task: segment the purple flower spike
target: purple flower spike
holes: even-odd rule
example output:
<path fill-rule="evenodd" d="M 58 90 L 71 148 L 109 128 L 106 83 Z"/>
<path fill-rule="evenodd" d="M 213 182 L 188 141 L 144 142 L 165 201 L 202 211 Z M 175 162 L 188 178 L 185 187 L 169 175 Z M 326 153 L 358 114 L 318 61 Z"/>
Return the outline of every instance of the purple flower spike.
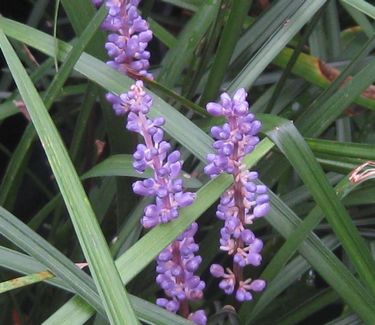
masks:
<path fill-rule="evenodd" d="M 170 152 L 171 145 L 163 139 L 164 134 L 161 127 L 165 122 L 163 118 L 149 119 L 146 114 L 150 111 L 152 104 L 152 98 L 145 92 L 142 81 L 137 81 L 128 91 L 112 101 L 118 115 L 128 115 L 126 126 L 128 130 L 138 133 L 144 138 L 144 144 L 138 144 L 134 155 L 133 167 L 142 174 L 149 167 L 153 172 L 153 177 L 133 182 L 133 190 L 137 195 L 155 197 L 155 203 L 147 206 L 144 210 L 144 215 L 141 220 L 142 224 L 145 228 L 151 228 L 162 223 L 167 223 L 179 217 L 179 209 L 192 204 L 195 199 L 195 193 L 184 192 L 182 179 L 178 178 L 183 164 L 179 150 Z M 194 222 L 190 227 L 158 255 L 156 270 L 158 274 L 156 281 L 163 290 L 168 298 L 157 299 L 158 305 L 174 313 L 179 313 L 198 324 L 205 324 L 207 319 L 203 310 L 190 314 L 188 302 L 192 300 L 198 300 L 202 298 L 205 284 L 198 276 L 194 275 L 202 260 L 200 256 L 194 255 L 198 250 L 198 246 L 194 240 L 194 236 L 198 229 L 198 225 Z M 109 99 L 116 98 L 108 95 Z"/>
<path fill-rule="evenodd" d="M 232 98 L 226 93 L 221 94 L 219 103 L 208 103 L 206 107 L 208 112 L 212 115 L 225 117 L 226 121 L 222 126 L 213 126 L 210 132 L 215 140 L 213 147 L 216 153 L 207 155 L 208 163 L 204 170 L 211 178 L 225 172 L 233 175 L 234 183 L 222 196 L 216 213 L 218 218 L 224 221 L 224 226 L 221 230 L 220 249 L 233 256 L 233 271 L 227 267 L 225 272 L 223 267 L 217 264 L 213 264 L 210 269 L 212 275 L 217 278 L 222 278 L 218 286 L 227 294 L 234 294 L 239 302 L 253 300 L 250 291 L 261 292 L 265 287 L 265 280 L 243 280 L 243 268 L 248 265 L 259 266 L 262 260 L 261 251 L 264 243 L 254 235 L 247 227 L 257 218 L 263 217 L 268 213 L 270 208 L 267 188 L 263 185 L 256 185 L 258 173 L 247 171 L 243 163 L 243 158 L 253 150 L 259 141 L 257 134 L 261 128 L 261 123 L 255 119 L 253 114 L 249 113 L 249 106 L 246 100 L 247 94 L 244 89 L 239 89 Z"/>
<path fill-rule="evenodd" d="M 134 192 L 142 196 L 156 196 L 156 203 L 146 207 L 142 223 L 145 228 L 150 228 L 161 223 L 166 223 L 178 217 L 180 208 L 190 205 L 195 200 L 195 194 L 188 192 L 183 192 L 182 181 L 178 176 L 180 174 L 183 162 L 180 159 L 180 153 L 176 151 L 168 153 L 171 147 L 169 143 L 163 140 L 163 132 L 160 126 L 164 125 L 164 119 L 160 118 L 150 119 L 146 116 L 152 105 L 152 98 L 145 92 L 142 81 L 137 81 L 135 85 L 131 86 L 130 91 L 120 96 L 121 101 L 117 104 L 119 108 L 124 114 L 128 113 L 128 118 L 126 127 L 131 131 L 138 133 L 144 138 L 146 144 L 139 144 L 136 151 L 133 156 L 134 160 L 133 166 L 140 173 L 144 172 L 146 168 L 151 168 L 154 172 L 154 177 L 140 181 L 136 181 L 133 185 Z"/>
<path fill-rule="evenodd" d="M 108 10 L 108 14 L 103 23 L 102 28 L 112 33 L 108 35 L 105 47 L 112 60 L 108 61 L 107 64 L 116 70 L 133 78 L 144 78 L 153 79 L 152 73 L 148 73 L 150 53 L 146 50 L 148 43 L 152 38 L 152 33 L 147 22 L 139 15 L 137 8 L 139 4 L 140 0 L 93 0 L 93 5 L 98 6 L 103 2 Z M 116 115 L 124 115 L 128 112 L 124 107 L 124 102 L 128 106 L 130 106 L 132 111 L 136 111 L 142 108 L 144 115 L 151 106 L 152 100 L 150 96 L 142 96 L 143 103 L 134 102 L 134 95 L 131 91 L 126 94 L 118 96 L 114 94 L 107 94 L 107 99 L 113 106 Z M 137 133 L 138 131 L 133 112 L 129 115 L 127 128 Z"/>
<path fill-rule="evenodd" d="M 183 192 L 183 183 L 179 176 L 183 164 L 179 150 L 170 153 L 171 145 L 164 139 L 164 133 L 161 128 L 165 122 L 163 117 L 151 119 L 147 117 L 152 105 L 152 97 L 145 92 L 142 81 L 138 80 L 127 92 L 119 95 L 107 94 L 107 99 L 112 105 L 116 115 L 123 116 L 127 115 L 126 128 L 130 131 L 138 133 L 144 140 L 144 144 L 139 144 L 133 156 L 133 167 L 137 172 L 142 173 L 149 167 L 153 172 L 153 177 L 140 181 L 136 181 L 133 185 L 133 191 L 139 195 L 155 197 L 155 203 L 147 206 L 144 210 L 144 215 L 141 220 L 142 224 L 145 228 L 151 228 L 162 223 L 167 223 L 179 217 L 179 209 L 192 204 L 195 199 L 195 193 Z M 190 227 L 162 252 L 157 259 L 157 282 L 169 298 L 157 298 L 158 305 L 174 313 L 178 312 L 185 317 L 200 325 L 204 325 L 207 320 L 204 311 L 200 310 L 190 314 L 188 301 L 202 299 L 205 283 L 193 274 L 198 268 L 202 257 L 194 255 L 198 250 L 198 246 L 193 239 L 198 227 L 194 222 Z M 101 26 L 112 33 L 108 35 L 105 47 L 108 54 L 112 59 L 107 64 L 122 73 L 134 78 L 144 78 L 153 79 L 152 75 L 148 72 L 150 53 L 146 50 L 148 43 L 152 38 L 152 33 L 149 29 L 148 23 L 139 15 L 137 10 L 140 0 L 106 0 L 105 5 L 108 10 L 108 15 Z M 99 0 L 93 0 L 94 6 L 103 3 Z"/>
<path fill-rule="evenodd" d="M 142 81 L 137 81 L 128 92 L 121 95 L 113 103 L 118 114 L 123 115 L 128 114 L 126 128 L 144 137 L 144 144 L 138 144 L 133 156 L 134 160 L 133 165 L 136 170 L 141 173 L 148 168 L 153 169 L 153 177 L 133 182 L 133 190 L 137 195 L 155 197 L 155 203 L 147 206 L 144 211 L 144 215 L 141 220 L 142 224 L 145 228 L 151 228 L 162 223 L 167 223 L 179 217 L 179 209 L 192 204 L 195 198 L 195 193 L 184 192 L 182 179 L 178 178 L 183 164 L 179 150 L 169 153 L 171 145 L 163 139 L 164 133 L 161 127 L 165 123 L 163 118 L 148 119 L 147 115 L 152 105 L 152 98 L 145 92 Z M 199 277 L 194 275 L 201 262 L 201 256 L 194 256 L 199 247 L 194 241 L 194 236 L 198 228 L 197 224 L 193 223 L 190 227 L 162 252 L 157 259 L 157 269 L 158 275 L 156 280 L 169 299 L 162 298 L 157 300 L 157 304 L 172 312 L 179 312 L 186 318 L 190 316 L 188 301 L 202 299 L 205 283 Z M 192 320 L 196 320 L 198 324 L 204 324 L 205 318 L 202 311 L 190 315 Z M 110 100 L 115 98 L 109 95 Z"/>
<path fill-rule="evenodd" d="M 194 240 L 194 235 L 198 228 L 197 224 L 193 223 L 190 227 L 171 244 L 163 250 L 157 259 L 157 271 L 159 274 L 157 277 L 157 283 L 162 287 L 169 298 L 168 302 L 172 302 L 182 313 L 185 317 L 189 317 L 187 302 L 190 300 L 198 300 L 202 298 L 205 284 L 199 277 L 194 275 L 194 273 L 201 262 L 201 257 L 193 254 L 197 250 L 197 246 Z M 198 314 L 194 313 L 195 317 L 191 316 L 191 320 L 200 319 L 198 324 L 202 324 L 202 310 Z M 159 299 L 156 303 L 160 306 L 165 307 L 167 303 L 165 299 Z"/>
<path fill-rule="evenodd" d="M 148 72 L 150 53 L 146 50 L 148 43 L 152 38 L 152 33 L 146 21 L 138 14 L 137 7 L 140 1 L 138 0 L 106 0 L 105 4 L 108 10 L 108 15 L 102 25 L 103 28 L 113 33 L 108 36 L 105 46 L 109 56 L 113 59 L 107 63 L 117 70 L 132 77 L 137 76 L 141 76 L 152 79 L 152 75 Z M 99 5 L 102 1 L 98 0 L 94 0 L 95 5 Z"/>

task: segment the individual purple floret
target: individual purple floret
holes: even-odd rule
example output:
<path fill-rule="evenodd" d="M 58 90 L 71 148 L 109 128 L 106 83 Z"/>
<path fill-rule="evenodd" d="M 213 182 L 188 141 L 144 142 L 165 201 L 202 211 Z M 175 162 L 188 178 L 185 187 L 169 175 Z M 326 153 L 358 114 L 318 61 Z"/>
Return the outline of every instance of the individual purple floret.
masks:
<path fill-rule="evenodd" d="M 264 243 L 254 235 L 246 226 L 252 224 L 255 219 L 265 216 L 270 208 L 266 185 L 256 185 L 258 174 L 252 171 L 248 171 L 243 163 L 243 158 L 252 151 L 259 141 L 257 134 L 261 128 L 261 123 L 255 119 L 253 114 L 248 112 L 247 94 L 244 89 L 239 89 L 232 98 L 227 93 L 223 93 L 220 98 L 220 103 L 207 103 L 207 111 L 214 116 L 224 116 L 227 122 L 221 126 L 215 126 L 211 129 L 211 133 L 215 140 L 213 146 L 215 150 L 215 154 L 209 154 L 207 158 L 209 163 L 205 168 L 205 173 L 213 177 L 221 173 L 225 172 L 233 175 L 234 181 L 233 185 L 222 194 L 216 214 L 218 218 L 224 221 L 224 225 L 221 230 L 220 249 L 233 257 L 233 271 L 229 267 L 225 270 L 221 265 L 213 264 L 210 269 L 212 276 L 222 279 L 218 286 L 227 294 L 234 293 L 237 300 L 242 301 L 252 300 L 251 291 L 259 292 L 263 290 L 266 284 L 264 280 L 243 280 L 243 268 L 248 265 L 259 266 L 262 260 L 261 251 Z"/>
<path fill-rule="evenodd" d="M 152 75 L 148 72 L 149 64 L 150 52 L 146 50 L 148 43 L 152 38 L 152 33 L 147 22 L 138 14 L 137 7 L 140 0 L 107 0 L 105 4 L 108 10 L 108 14 L 101 27 L 113 33 L 108 35 L 105 47 L 112 60 L 106 63 L 119 71 L 134 78 L 141 77 L 152 79 Z"/>
<path fill-rule="evenodd" d="M 103 0 L 92 0 L 93 5 L 96 7 L 100 7 L 101 3 L 102 5 Z"/>

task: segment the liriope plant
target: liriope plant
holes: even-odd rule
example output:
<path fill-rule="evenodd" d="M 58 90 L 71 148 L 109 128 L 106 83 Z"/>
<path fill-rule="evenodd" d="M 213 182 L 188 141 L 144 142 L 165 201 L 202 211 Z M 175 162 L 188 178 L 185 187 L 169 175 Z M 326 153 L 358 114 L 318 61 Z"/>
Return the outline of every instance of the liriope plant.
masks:
<path fill-rule="evenodd" d="M 0 47 L 5 59 L 0 78 L 0 135 L 0 151 L 7 160 L 0 186 L 0 260 L 1 324 L 193 324 L 276 324 L 375 323 L 375 284 L 373 242 L 374 108 L 375 65 L 372 57 L 374 45 L 373 6 L 369 1 L 282 0 L 266 1 L 205 0 L 95 0 L 19 1 L 7 3 L 0 19 Z M 27 25 L 5 17 L 15 17 L 22 4 L 29 5 Z"/>

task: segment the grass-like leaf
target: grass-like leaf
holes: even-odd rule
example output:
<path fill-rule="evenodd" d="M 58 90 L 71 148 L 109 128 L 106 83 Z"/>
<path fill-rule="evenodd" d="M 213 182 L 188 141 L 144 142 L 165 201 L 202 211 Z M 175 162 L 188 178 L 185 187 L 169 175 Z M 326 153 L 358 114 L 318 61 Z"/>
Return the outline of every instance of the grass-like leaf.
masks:
<path fill-rule="evenodd" d="M 311 151 L 299 133 L 291 122 L 288 121 L 283 123 L 279 123 L 273 131 L 268 132 L 268 135 L 272 140 L 285 155 L 296 170 L 305 184 L 310 190 L 315 200 L 324 212 L 328 221 L 337 235 L 353 264 L 356 268 L 362 280 L 375 296 L 375 280 L 374 276 L 375 264 L 370 254 L 366 245 L 353 224 L 348 213 L 338 199 L 332 188 L 326 179 L 323 172 L 315 160 Z"/>
<path fill-rule="evenodd" d="M 77 60 L 97 30 L 105 16 L 106 12 L 104 6 L 95 16 L 86 28 L 85 32 L 83 34 L 77 41 L 76 45 L 66 58 L 58 73 L 55 75 L 53 80 L 47 89 L 43 97 L 43 101 L 47 109 L 50 109 L 65 82 L 68 78 Z M 6 207 L 9 207 L 9 201 L 14 197 L 13 193 L 19 185 L 21 180 L 23 167 L 26 165 L 31 146 L 35 139 L 36 135 L 33 125 L 31 123 L 26 129 L 8 165 L 3 179 L 1 185 L 0 200 L 0 204 Z M 56 50 L 57 39 L 53 38 L 53 55 L 57 55 Z"/>
<path fill-rule="evenodd" d="M 83 179 L 95 177 L 110 176 L 124 176 L 146 178 L 150 178 L 153 174 L 152 170 L 148 169 L 143 173 L 141 174 L 135 171 L 132 165 L 133 159 L 131 155 L 122 154 L 120 155 L 114 155 L 107 158 L 103 161 L 92 168 L 84 174 L 81 178 Z M 185 185 L 188 188 L 198 188 L 202 186 L 201 182 L 195 178 L 193 178 L 188 174 L 183 172 L 181 175 Z"/>
<path fill-rule="evenodd" d="M 362 0 L 340 0 L 340 2 L 344 3 L 362 12 L 367 15 L 373 19 L 375 19 L 375 6 L 372 5 L 366 1 Z"/>
<path fill-rule="evenodd" d="M 138 317 L 143 321 L 149 324 L 154 324 L 167 325 L 171 324 L 186 325 L 192 325 L 192 323 L 181 317 L 173 314 L 155 305 L 137 297 L 130 295 L 131 300 Z M 37 273 L 46 269 L 46 267 L 33 258 L 13 250 L 0 246 L 0 265 L 5 268 L 15 271 L 22 274 L 26 274 Z M 62 281 L 60 278 L 52 277 L 47 280 L 46 282 L 58 288 L 71 292 L 76 293 L 74 289 L 68 286 L 66 281 Z M 82 310 L 89 309 L 89 305 L 85 305 L 83 300 L 81 298 L 79 308 L 73 308 L 69 311 L 71 316 L 79 315 Z M 64 319 L 64 315 L 59 314 L 53 318 L 52 324 L 69 324 L 69 319 Z M 44 322 L 48 323 L 49 321 Z"/>
<path fill-rule="evenodd" d="M 297 324 L 306 318 L 310 316 L 316 312 L 324 308 L 338 300 L 338 296 L 337 293 L 330 289 L 326 289 L 305 301 L 289 312 L 283 318 L 278 321 L 278 324 L 285 325 L 292 325 Z"/>
<path fill-rule="evenodd" d="M 297 61 L 292 70 L 292 73 L 303 78 L 314 85 L 318 86 L 322 88 L 327 88 L 331 85 L 331 81 L 321 72 L 320 66 L 319 59 L 313 56 L 303 53 L 301 53 Z M 283 68 L 286 67 L 287 63 L 292 55 L 293 51 L 287 47 L 277 56 L 273 62 L 277 65 Z M 373 110 L 375 110 L 375 102 L 373 99 L 361 96 L 353 98 L 355 103 Z M 328 95 L 326 99 L 331 97 L 339 87 L 335 87 L 337 88 L 331 93 L 326 93 Z M 337 85 L 339 86 L 342 84 L 338 81 Z M 320 103 L 325 103 L 325 100 Z"/>
<path fill-rule="evenodd" d="M 202 2 L 199 9 L 194 16 L 185 27 L 174 46 L 168 52 L 164 57 L 161 63 L 161 69 L 157 79 L 161 83 L 166 86 L 173 86 L 185 66 L 189 63 L 198 44 L 201 40 L 211 24 L 219 9 L 220 4 L 220 0 L 207 0 Z"/>
<path fill-rule="evenodd" d="M 89 276 L 75 266 L 72 262 L 40 236 L 29 228 L 10 213 L 0 206 L 0 233 L 10 241 L 42 263 L 47 268 L 66 283 L 70 287 L 99 311 L 104 314 L 104 310 L 100 303 L 96 289 Z M 43 269 L 39 269 L 41 272 Z"/>
<path fill-rule="evenodd" d="M 240 34 L 243 22 L 253 1 L 233 1 L 231 4 L 229 16 L 223 29 L 215 56 L 208 78 L 205 89 L 202 94 L 201 103 L 205 103 L 216 98 L 232 55 L 236 43 Z"/>
<path fill-rule="evenodd" d="M 60 137 L 39 95 L 2 30 L 0 30 L 0 46 L 33 122 L 35 128 L 42 143 L 62 194 L 73 223 L 83 251 L 87 259 L 99 292 L 103 300 L 107 315 L 112 323 L 126 322 L 131 323 L 138 323 L 125 291 L 122 286 L 104 237 L 84 191 Z"/>
<path fill-rule="evenodd" d="M 323 0 L 308 0 L 303 2 L 295 12 L 289 17 L 288 21 L 283 22 L 279 25 L 279 29 L 255 55 L 251 59 L 236 78 L 231 83 L 228 89 L 229 92 L 233 92 L 240 87 L 249 88 L 266 67 L 305 24 L 309 21 L 314 14 L 324 5 L 325 1 Z"/>

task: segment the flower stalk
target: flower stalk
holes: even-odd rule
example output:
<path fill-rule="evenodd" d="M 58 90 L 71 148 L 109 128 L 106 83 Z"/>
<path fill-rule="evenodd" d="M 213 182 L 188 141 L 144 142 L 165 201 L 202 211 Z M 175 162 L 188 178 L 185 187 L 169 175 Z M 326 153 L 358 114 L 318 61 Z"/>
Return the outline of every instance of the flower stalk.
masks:
<path fill-rule="evenodd" d="M 214 116 L 223 116 L 227 121 L 221 126 L 214 126 L 211 130 L 211 134 L 216 140 L 213 145 L 216 153 L 208 155 L 207 159 L 209 163 L 205 168 L 205 173 L 213 178 L 221 173 L 225 172 L 233 175 L 234 183 L 221 197 L 216 214 L 218 218 L 224 221 L 224 225 L 221 229 L 220 250 L 225 251 L 228 255 L 233 256 L 233 264 L 232 269 L 216 264 L 211 265 L 210 271 L 213 276 L 221 279 L 219 286 L 226 294 L 234 294 L 239 302 L 252 300 L 251 291 L 260 292 L 265 288 L 265 280 L 244 279 L 244 267 L 248 265 L 259 266 L 262 260 L 261 251 L 264 245 L 247 226 L 252 224 L 255 219 L 265 216 L 269 210 L 269 199 L 266 186 L 255 184 L 258 177 L 257 172 L 247 170 L 242 162 L 244 157 L 251 152 L 259 141 L 257 134 L 261 128 L 261 123 L 255 119 L 254 115 L 248 112 L 249 108 L 246 100 L 247 94 L 244 89 L 239 89 L 232 98 L 226 93 L 221 94 L 219 103 L 207 103 L 207 111 Z"/>
<path fill-rule="evenodd" d="M 144 180 L 136 181 L 133 185 L 133 191 L 138 195 L 155 197 L 155 203 L 149 205 L 145 208 L 141 223 L 146 228 L 151 228 L 157 225 L 170 222 L 179 216 L 179 209 L 192 204 L 195 198 L 195 194 L 183 191 L 183 181 L 179 177 L 183 164 L 179 150 L 171 151 L 171 144 L 164 140 L 164 132 L 162 128 L 165 122 L 164 118 L 158 117 L 152 119 L 147 116 L 152 106 L 152 97 L 146 93 L 142 80 L 137 80 L 130 88 L 128 92 L 118 95 L 107 93 L 107 100 L 111 103 L 116 114 L 120 116 L 127 116 L 126 128 L 130 131 L 137 133 L 143 138 L 144 142 L 137 145 L 136 151 L 133 155 L 133 168 L 141 174 L 148 168 L 153 169 L 153 177 Z M 164 291 L 167 297 L 157 299 L 157 304 L 174 313 L 178 313 L 199 325 L 206 324 L 207 319 L 203 309 L 190 314 L 189 301 L 202 299 L 205 284 L 199 277 L 194 274 L 201 262 L 201 257 L 195 254 L 199 248 L 193 239 L 198 228 L 198 224 L 194 223 L 173 242 L 161 252 L 157 259 L 157 282 Z M 111 32 L 108 36 L 105 48 L 112 59 L 106 64 L 134 79 L 143 78 L 153 79 L 152 73 L 148 72 L 150 53 L 146 50 L 148 43 L 152 38 L 152 33 L 147 23 L 138 13 L 137 8 L 139 0 L 108 0 L 104 3 L 108 9 L 108 15 L 101 27 Z"/>

